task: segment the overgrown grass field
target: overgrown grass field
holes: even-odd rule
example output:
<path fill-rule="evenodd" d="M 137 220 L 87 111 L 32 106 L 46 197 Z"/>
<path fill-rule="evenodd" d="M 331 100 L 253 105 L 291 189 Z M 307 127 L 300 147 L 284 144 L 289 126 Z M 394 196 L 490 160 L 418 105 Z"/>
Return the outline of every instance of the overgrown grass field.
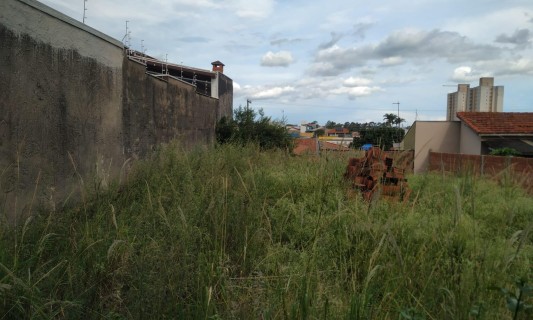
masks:
<path fill-rule="evenodd" d="M 356 192 L 349 192 L 350 186 L 342 177 L 347 161 L 347 155 L 329 154 L 318 157 L 293 157 L 281 151 L 260 152 L 258 148 L 227 145 L 208 150 L 185 151 L 175 146 L 166 147 L 147 161 L 137 163 L 124 185 L 111 187 L 105 192 L 94 192 L 79 205 L 57 212 L 41 212 L 16 229 L 3 222 L 0 228 L 0 319 L 130 319 L 502 319 L 525 318 L 526 312 L 515 313 L 508 303 L 513 299 L 503 288 L 515 293 L 517 279 L 531 282 L 533 278 L 533 200 L 507 179 L 500 184 L 468 175 L 452 177 L 441 174 L 412 176 L 408 181 L 413 190 L 408 204 L 391 203 L 377 199 L 368 205 Z M 521 300 L 531 304 L 531 298 L 524 294 Z"/>

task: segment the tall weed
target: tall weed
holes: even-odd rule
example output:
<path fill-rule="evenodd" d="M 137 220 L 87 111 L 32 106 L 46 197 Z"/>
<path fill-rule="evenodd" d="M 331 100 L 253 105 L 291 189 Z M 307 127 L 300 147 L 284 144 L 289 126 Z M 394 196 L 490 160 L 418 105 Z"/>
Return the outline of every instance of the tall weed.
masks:
<path fill-rule="evenodd" d="M 151 159 L 138 163 L 122 185 L 111 185 L 108 190 L 87 191 L 84 205 L 52 213 L 42 212 L 18 228 L 0 227 L 0 318 L 133 318 L 232 319 L 253 318 L 276 319 L 407 319 L 466 319 L 474 309 L 480 319 L 506 318 L 509 313 L 499 294 L 487 288 L 511 283 L 517 278 L 531 276 L 533 199 L 519 190 L 471 176 L 418 175 L 410 177 L 414 197 L 407 205 L 379 200 L 369 205 L 341 179 L 349 156 L 331 153 L 316 157 L 293 157 L 282 151 L 263 152 L 256 146 L 225 145 L 217 148 L 187 151 L 174 144 L 154 153 Z"/>

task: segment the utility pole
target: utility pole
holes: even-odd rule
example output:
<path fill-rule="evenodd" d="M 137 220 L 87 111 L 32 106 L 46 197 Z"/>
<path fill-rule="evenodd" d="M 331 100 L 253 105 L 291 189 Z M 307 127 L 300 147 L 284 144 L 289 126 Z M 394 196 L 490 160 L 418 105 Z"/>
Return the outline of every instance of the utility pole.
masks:
<path fill-rule="evenodd" d="M 399 101 L 391 104 L 396 104 L 397 106 L 397 112 L 398 122 L 397 124 L 399 128 L 400 124 L 400 116 L 399 109 L 400 103 Z"/>
<path fill-rule="evenodd" d="M 247 110 L 249 108 L 249 104 L 250 104 L 253 102 L 249 99 L 247 99 Z"/>

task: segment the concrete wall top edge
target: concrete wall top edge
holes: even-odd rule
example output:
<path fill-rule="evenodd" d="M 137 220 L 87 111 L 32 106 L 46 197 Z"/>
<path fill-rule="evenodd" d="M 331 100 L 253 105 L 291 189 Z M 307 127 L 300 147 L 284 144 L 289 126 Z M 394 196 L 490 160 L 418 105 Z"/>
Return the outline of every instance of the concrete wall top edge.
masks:
<path fill-rule="evenodd" d="M 107 35 L 99 31 L 56 10 L 42 3 L 35 0 L 16 0 L 34 8 L 51 16 L 76 27 L 91 34 L 120 48 L 124 47 L 122 42 Z"/>
<path fill-rule="evenodd" d="M 54 49 L 75 51 L 82 56 L 88 58 L 95 59 L 95 61 L 106 66 L 119 69 L 122 67 L 122 63 L 124 52 L 122 44 L 118 41 L 46 6 L 34 0 L 0 0 L 0 25 L 19 37 L 22 36 L 28 36 L 38 43 L 50 45 Z"/>

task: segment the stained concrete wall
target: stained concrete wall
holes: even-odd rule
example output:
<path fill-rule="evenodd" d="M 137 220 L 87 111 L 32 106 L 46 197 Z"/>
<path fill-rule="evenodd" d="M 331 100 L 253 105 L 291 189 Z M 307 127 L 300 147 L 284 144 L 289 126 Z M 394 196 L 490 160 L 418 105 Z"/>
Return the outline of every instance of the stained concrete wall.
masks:
<path fill-rule="evenodd" d="M 217 117 L 232 110 L 227 100 L 231 93 L 232 80 L 226 77 L 226 86 L 221 88 L 221 100 L 229 107 L 221 108 L 219 100 L 197 94 L 191 85 L 174 79 L 159 80 L 145 74 L 144 67 L 125 58 L 122 43 L 32 0 L 0 0 L 0 215 L 11 219 L 32 213 L 33 207 L 42 206 L 52 209 L 58 205 L 79 199 L 81 189 L 88 185 L 104 185 L 118 176 L 126 159 L 143 157 L 158 144 L 180 137 L 187 145 L 208 144 L 214 142 L 214 128 Z"/>
<path fill-rule="evenodd" d="M 52 208 L 71 194 L 76 198 L 81 185 L 90 183 L 93 178 L 105 183 L 117 172 L 123 160 L 121 146 L 122 112 L 122 49 L 119 42 L 94 33 L 88 28 L 71 21 L 66 17 L 34 1 L 2 0 L 0 4 L 0 107 L 0 198 L 1 209 L 10 219 L 19 214 L 28 214 L 32 206 L 45 205 Z"/>
<path fill-rule="evenodd" d="M 156 145 L 178 139 L 186 146 L 201 145 L 208 145 L 214 142 L 219 100 L 196 93 L 195 87 L 188 83 L 169 77 L 162 79 L 146 75 L 144 66 L 125 57 L 123 71 L 125 84 L 124 89 L 124 120 L 123 124 L 125 153 L 128 157 L 141 158 L 151 151 Z"/>
<path fill-rule="evenodd" d="M 222 73 L 218 73 L 218 87 L 219 107 L 219 111 L 216 119 L 220 119 L 225 116 L 228 117 L 232 117 L 233 109 L 233 83 L 231 79 Z"/>

